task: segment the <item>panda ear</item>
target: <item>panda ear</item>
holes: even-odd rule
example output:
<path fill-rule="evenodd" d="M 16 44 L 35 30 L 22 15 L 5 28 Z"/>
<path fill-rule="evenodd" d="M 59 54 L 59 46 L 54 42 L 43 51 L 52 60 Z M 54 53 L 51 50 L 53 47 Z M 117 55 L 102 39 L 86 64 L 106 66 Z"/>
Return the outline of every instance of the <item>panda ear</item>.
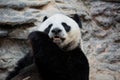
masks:
<path fill-rule="evenodd" d="M 44 17 L 42 22 L 43 22 L 47 19 L 49 18 L 46 16 Z"/>
<path fill-rule="evenodd" d="M 70 17 L 77 22 L 80 28 L 82 28 L 82 26 L 80 18 L 78 14 L 74 14 L 73 17 Z"/>

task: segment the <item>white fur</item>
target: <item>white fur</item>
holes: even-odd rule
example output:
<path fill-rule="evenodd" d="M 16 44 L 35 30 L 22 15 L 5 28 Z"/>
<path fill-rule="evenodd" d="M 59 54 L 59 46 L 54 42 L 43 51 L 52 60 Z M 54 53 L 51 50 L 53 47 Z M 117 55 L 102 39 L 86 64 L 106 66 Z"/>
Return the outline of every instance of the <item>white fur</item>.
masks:
<path fill-rule="evenodd" d="M 66 40 L 58 45 L 61 49 L 62 48 L 68 44 L 70 43 L 74 43 L 72 44 L 71 44 L 69 48 L 66 50 L 72 50 L 77 47 L 80 41 L 81 34 L 80 33 L 80 29 L 77 23 L 72 19 L 67 16 L 66 16 L 62 14 L 56 14 L 52 16 L 42 23 L 40 27 L 38 29 L 39 31 L 43 31 L 44 33 L 44 30 L 50 25 L 48 24 L 53 24 L 52 28 L 50 30 L 49 34 L 48 34 L 50 38 L 52 35 L 51 31 L 53 28 L 57 28 L 56 27 L 61 29 L 62 30 L 61 37 L 66 38 L 64 39 Z M 64 22 L 71 27 L 71 30 L 67 33 L 64 28 L 61 24 L 63 22 Z"/>

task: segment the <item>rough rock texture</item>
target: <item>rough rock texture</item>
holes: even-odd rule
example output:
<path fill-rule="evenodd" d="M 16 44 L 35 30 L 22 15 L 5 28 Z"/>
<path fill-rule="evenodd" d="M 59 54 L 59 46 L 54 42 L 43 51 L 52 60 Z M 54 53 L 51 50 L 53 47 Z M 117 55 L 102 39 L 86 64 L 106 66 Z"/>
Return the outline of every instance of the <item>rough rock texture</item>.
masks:
<path fill-rule="evenodd" d="M 43 17 L 47 15 L 47 16 L 51 16 L 53 14 L 58 13 L 62 13 L 70 16 L 73 14 L 77 13 L 80 17 L 81 18 L 83 27 L 82 32 L 82 42 L 83 50 L 87 56 L 89 60 L 90 64 L 90 80 L 119 80 L 120 78 L 120 1 L 118 0 L 0 0 L 0 80 L 4 80 L 8 72 L 12 70 L 17 60 L 24 56 L 24 54 L 28 53 L 30 50 L 30 48 L 28 44 L 27 37 L 30 32 L 36 30 L 39 26 L 41 23 Z M 27 78 L 23 80 L 29 80 L 29 76 Z"/>

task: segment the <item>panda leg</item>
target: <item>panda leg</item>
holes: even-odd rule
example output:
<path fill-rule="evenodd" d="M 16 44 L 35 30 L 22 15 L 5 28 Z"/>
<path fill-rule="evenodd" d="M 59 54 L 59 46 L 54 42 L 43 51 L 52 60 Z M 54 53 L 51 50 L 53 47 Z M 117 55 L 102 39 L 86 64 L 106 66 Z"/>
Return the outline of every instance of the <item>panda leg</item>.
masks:
<path fill-rule="evenodd" d="M 12 70 L 14 71 L 9 72 L 8 75 L 5 80 L 10 80 L 18 74 L 19 74 L 20 70 L 21 70 L 27 66 L 33 63 L 33 55 L 32 57 L 30 53 L 28 53 L 28 54 L 23 57 L 23 58 L 18 61 L 16 67 Z"/>

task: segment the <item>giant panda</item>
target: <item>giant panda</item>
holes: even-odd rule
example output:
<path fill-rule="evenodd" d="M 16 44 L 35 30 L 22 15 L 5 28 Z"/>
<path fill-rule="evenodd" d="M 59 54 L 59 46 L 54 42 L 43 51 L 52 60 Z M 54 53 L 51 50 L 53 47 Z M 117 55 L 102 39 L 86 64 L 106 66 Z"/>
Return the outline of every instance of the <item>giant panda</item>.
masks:
<path fill-rule="evenodd" d="M 19 73 L 21 69 L 33 63 L 35 64 L 37 68 L 41 78 L 40 80 L 89 80 L 89 65 L 88 61 L 86 57 L 81 49 L 80 45 L 81 41 L 81 37 L 80 28 L 82 28 L 82 26 L 79 18 L 77 14 L 73 15 L 73 17 L 69 17 L 65 15 L 61 14 L 56 14 L 48 18 L 46 16 L 43 20 L 42 24 L 38 27 L 37 31 L 34 31 L 29 34 L 28 38 L 31 44 L 32 48 L 32 53 L 33 55 L 28 54 L 20 60 L 19 60 L 17 65 L 13 71 L 7 76 L 6 80 L 10 80 Z"/>

